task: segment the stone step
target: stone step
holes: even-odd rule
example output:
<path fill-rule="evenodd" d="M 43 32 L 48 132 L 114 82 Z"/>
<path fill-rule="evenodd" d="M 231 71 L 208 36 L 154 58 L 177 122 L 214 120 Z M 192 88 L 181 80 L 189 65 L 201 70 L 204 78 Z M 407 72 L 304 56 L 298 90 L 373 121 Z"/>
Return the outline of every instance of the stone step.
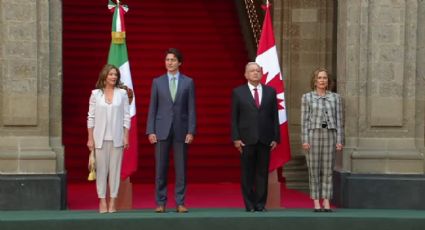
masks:
<path fill-rule="evenodd" d="M 289 162 L 285 165 L 282 174 L 284 178 L 285 176 L 286 184 L 287 188 L 302 191 L 308 192 L 309 188 L 309 182 L 307 165 L 306 164 L 304 155 L 293 155 L 291 161 Z"/>

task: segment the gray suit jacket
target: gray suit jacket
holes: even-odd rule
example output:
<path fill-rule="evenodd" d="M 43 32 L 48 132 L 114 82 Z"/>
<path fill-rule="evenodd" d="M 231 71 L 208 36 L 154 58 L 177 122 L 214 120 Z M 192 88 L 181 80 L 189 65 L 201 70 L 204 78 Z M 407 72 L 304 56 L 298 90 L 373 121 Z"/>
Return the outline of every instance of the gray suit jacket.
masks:
<path fill-rule="evenodd" d="M 343 144 L 344 140 L 344 129 L 343 120 L 342 105 L 341 98 L 339 94 L 327 91 L 325 96 L 320 96 L 314 91 L 313 91 L 303 94 L 301 102 L 301 135 L 302 143 L 308 143 L 308 136 L 309 130 L 314 129 L 320 129 L 323 121 L 327 121 L 327 129 L 335 129 L 337 132 L 337 144 Z"/>
<path fill-rule="evenodd" d="M 180 73 L 175 100 L 173 103 L 171 96 L 168 78 L 166 74 L 154 79 L 152 85 L 150 103 L 147 122 L 146 134 L 156 134 L 158 140 L 165 140 L 169 135 L 171 126 L 173 125 L 176 140 L 180 141 L 184 141 L 187 134 L 195 134 L 196 124 L 195 92 L 194 83 L 192 79 Z"/>

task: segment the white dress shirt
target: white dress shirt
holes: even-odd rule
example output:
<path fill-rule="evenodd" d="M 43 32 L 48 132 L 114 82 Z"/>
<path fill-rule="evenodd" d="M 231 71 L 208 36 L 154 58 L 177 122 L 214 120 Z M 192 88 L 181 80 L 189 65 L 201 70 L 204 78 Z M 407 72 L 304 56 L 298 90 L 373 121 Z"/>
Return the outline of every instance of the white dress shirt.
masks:
<path fill-rule="evenodd" d="M 248 86 L 252 95 L 255 101 L 255 95 L 254 97 L 255 92 L 254 89 L 257 88 L 257 90 L 259 98 L 259 103 L 261 106 L 262 94 L 262 85 L 260 84 L 257 85 L 257 87 L 254 86 L 248 82 Z"/>

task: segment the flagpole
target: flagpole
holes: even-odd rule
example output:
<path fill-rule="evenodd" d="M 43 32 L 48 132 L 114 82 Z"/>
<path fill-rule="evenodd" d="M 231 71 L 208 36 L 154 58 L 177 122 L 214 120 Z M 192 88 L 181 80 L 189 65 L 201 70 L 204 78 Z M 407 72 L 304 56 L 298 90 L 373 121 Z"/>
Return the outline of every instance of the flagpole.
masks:
<path fill-rule="evenodd" d="M 115 0 L 115 5 L 113 0 L 109 0 L 108 9 L 117 17 L 113 17 L 111 36 L 111 44 L 108 57 L 108 63 L 113 64 L 121 71 L 121 81 L 132 88 L 129 88 L 133 90 L 133 85 L 132 83 L 126 44 L 125 38 L 124 15 L 128 10 L 127 6 L 121 6 L 122 0 Z M 128 210 L 132 209 L 133 203 L 133 188 L 129 176 L 137 170 L 137 126 L 135 106 L 135 96 L 133 95 L 134 99 L 130 105 L 131 127 L 129 131 L 129 136 L 130 148 L 123 151 L 123 155 L 121 171 L 121 178 L 118 195 L 116 199 L 116 206 L 117 210 Z"/>
<path fill-rule="evenodd" d="M 268 193 L 266 205 L 268 209 L 276 208 L 280 208 L 281 200 L 281 185 L 279 181 L 280 174 L 278 169 L 287 161 L 290 156 L 290 152 L 289 139 L 287 131 L 287 126 L 286 109 L 284 105 L 284 92 L 283 83 L 281 80 L 281 71 L 274 39 L 272 19 L 270 13 L 272 3 L 268 0 L 264 0 L 266 4 L 264 8 L 266 12 L 263 23 L 261 35 L 257 52 L 257 56 L 256 60 L 267 74 L 267 77 L 263 76 L 262 82 L 274 88 L 278 94 L 277 99 L 279 103 L 279 120 L 281 124 L 279 128 L 282 136 L 281 141 L 277 148 L 273 150 L 270 159 L 269 173 L 268 182 Z M 272 80 L 275 78 L 279 78 L 279 79 Z"/>
<path fill-rule="evenodd" d="M 272 209 L 281 208 L 281 184 L 279 180 L 279 170 L 277 169 L 272 170 L 274 171 L 269 172 L 268 179 L 268 194 L 266 204 L 267 209 Z M 270 4 L 269 0 L 267 0 L 266 3 L 266 10 L 269 11 Z"/>

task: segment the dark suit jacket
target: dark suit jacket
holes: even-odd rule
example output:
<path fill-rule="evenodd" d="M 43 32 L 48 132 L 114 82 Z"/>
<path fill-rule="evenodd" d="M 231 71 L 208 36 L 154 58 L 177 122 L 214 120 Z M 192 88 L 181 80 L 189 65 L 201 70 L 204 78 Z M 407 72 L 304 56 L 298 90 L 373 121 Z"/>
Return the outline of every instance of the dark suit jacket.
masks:
<path fill-rule="evenodd" d="M 241 140 L 246 144 L 255 144 L 259 141 L 268 146 L 273 141 L 280 142 L 280 132 L 278 116 L 278 111 L 276 93 L 274 89 L 266 85 L 262 85 L 262 96 L 260 108 L 256 107 L 254 99 L 247 84 L 238 87 L 233 90 L 232 101 L 232 141 Z"/>
<path fill-rule="evenodd" d="M 180 73 L 178 83 L 175 100 L 174 102 L 172 101 L 167 74 L 161 76 L 153 80 L 151 94 L 147 123 L 146 134 L 156 134 L 158 140 L 164 140 L 168 137 L 171 125 L 173 125 L 175 137 L 178 141 L 184 141 L 187 134 L 195 134 L 196 124 L 195 92 L 193 80 L 190 78 Z"/>

